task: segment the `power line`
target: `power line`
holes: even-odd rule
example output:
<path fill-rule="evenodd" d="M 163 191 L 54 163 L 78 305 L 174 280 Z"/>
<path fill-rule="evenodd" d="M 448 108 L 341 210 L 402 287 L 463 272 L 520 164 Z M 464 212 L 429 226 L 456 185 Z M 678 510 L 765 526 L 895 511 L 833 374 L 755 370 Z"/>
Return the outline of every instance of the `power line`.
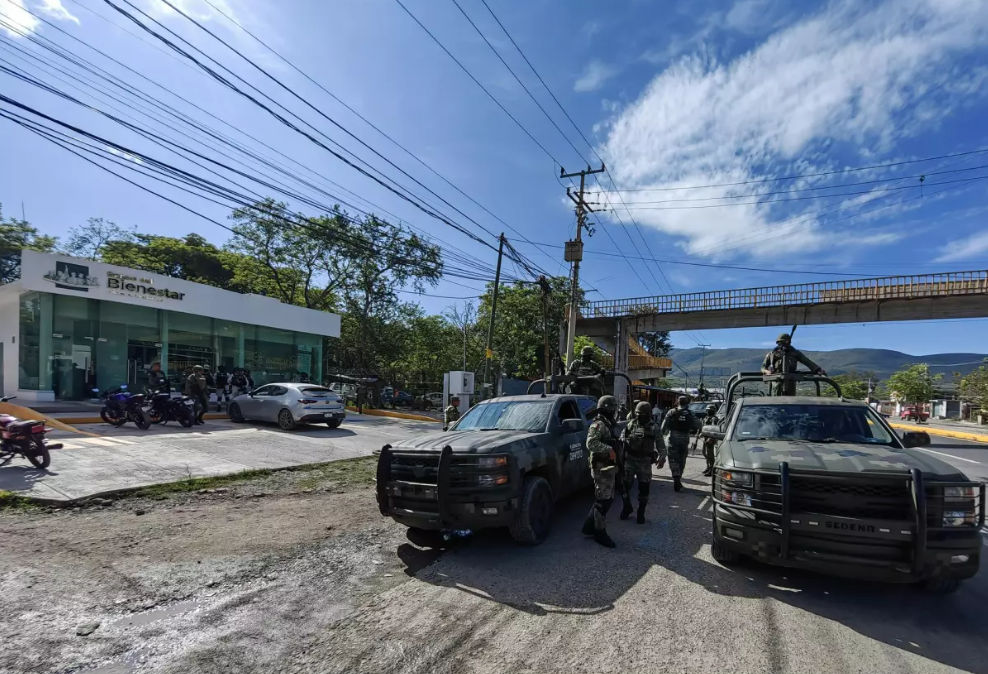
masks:
<path fill-rule="evenodd" d="M 913 160 L 908 160 L 895 162 L 812 173 L 794 174 L 781 177 L 767 178 L 728 183 L 714 183 L 710 184 L 672 187 L 623 189 L 627 192 L 657 192 L 702 189 L 760 184 L 808 178 L 822 177 L 862 171 L 875 170 L 966 156 L 988 153 L 988 148 L 941 155 Z"/>

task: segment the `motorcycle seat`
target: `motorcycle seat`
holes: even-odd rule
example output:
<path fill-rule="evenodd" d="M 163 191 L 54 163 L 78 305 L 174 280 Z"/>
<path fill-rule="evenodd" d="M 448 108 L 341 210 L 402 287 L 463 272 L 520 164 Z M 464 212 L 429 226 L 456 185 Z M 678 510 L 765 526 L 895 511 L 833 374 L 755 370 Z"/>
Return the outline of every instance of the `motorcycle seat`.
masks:
<path fill-rule="evenodd" d="M 44 425 L 45 421 L 35 420 L 21 420 L 10 423 L 6 426 L 6 430 L 11 431 L 19 431 L 28 430 L 35 427 Z"/>

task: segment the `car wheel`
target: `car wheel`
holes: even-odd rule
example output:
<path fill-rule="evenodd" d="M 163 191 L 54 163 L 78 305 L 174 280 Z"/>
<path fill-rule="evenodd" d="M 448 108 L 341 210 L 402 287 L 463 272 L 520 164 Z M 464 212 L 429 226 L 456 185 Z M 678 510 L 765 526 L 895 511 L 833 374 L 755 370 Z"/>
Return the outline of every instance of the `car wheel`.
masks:
<path fill-rule="evenodd" d="M 296 428 L 296 423 L 292 415 L 291 411 L 287 409 L 282 409 L 278 416 L 278 423 L 281 430 L 290 431 Z"/>
<path fill-rule="evenodd" d="M 326 422 L 326 425 L 331 429 L 335 429 L 340 427 L 342 420 L 338 419 L 334 419 Z"/>
<path fill-rule="evenodd" d="M 735 551 L 724 547 L 722 543 L 715 538 L 712 543 L 711 552 L 713 558 L 720 563 L 726 565 L 736 564 L 740 559 L 740 555 Z"/>
<path fill-rule="evenodd" d="M 526 545 L 536 545 L 542 543 L 548 535 L 552 516 L 553 504 L 553 497 L 552 490 L 549 484 L 544 478 L 536 476 L 525 477 L 518 512 L 510 527 L 510 533 L 513 539 L 518 543 Z"/>
<path fill-rule="evenodd" d="M 231 420 L 235 423 L 242 423 L 246 421 L 244 417 L 238 404 L 232 403 L 229 409 L 229 416 Z"/>
<path fill-rule="evenodd" d="M 955 592 L 959 589 L 961 583 L 960 579 L 949 577 L 939 576 L 925 580 L 921 584 L 922 588 L 927 592 L 935 594 L 949 594 Z"/>

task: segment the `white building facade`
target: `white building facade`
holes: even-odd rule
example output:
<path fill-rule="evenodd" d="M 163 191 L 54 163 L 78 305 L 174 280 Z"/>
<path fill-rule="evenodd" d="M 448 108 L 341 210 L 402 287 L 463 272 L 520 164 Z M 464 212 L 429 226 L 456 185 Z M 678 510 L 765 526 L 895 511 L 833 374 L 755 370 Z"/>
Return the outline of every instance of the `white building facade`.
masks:
<path fill-rule="evenodd" d="M 287 305 L 269 297 L 236 293 L 179 279 L 86 260 L 25 250 L 22 254 L 21 280 L 0 287 L 0 378 L 4 395 L 17 395 L 19 400 L 90 399 L 93 387 L 102 390 L 125 384 L 142 389 L 153 362 L 160 362 L 173 387 L 180 386 L 185 371 L 197 364 L 230 372 L 237 367 L 249 369 L 257 385 L 273 381 L 290 381 L 302 371 L 314 382 L 321 381 L 325 339 L 340 336 L 340 315 Z"/>

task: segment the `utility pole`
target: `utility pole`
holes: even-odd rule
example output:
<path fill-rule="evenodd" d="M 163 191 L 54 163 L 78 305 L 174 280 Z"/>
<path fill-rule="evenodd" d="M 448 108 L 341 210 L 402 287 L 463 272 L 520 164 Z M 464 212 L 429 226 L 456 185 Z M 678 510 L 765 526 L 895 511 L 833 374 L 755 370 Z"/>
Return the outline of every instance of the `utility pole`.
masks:
<path fill-rule="evenodd" d="M 483 384 L 483 389 L 485 397 L 491 369 L 493 335 L 495 323 L 498 297 L 500 276 L 505 239 L 503 231 L 499 237 L 498 257 L 494 284 L 492 306 L 485 352 L 485 366 Z"/>
<path fill-rule="evenodd" d="M 579 192 L 575 196 L 569 187 L 566 195 L 577 204 L 575 208 L 577 223 L 575 240 L 566 242 L 564 260 L 572 263 L 572 281 L 569 314 L 568 319 L 565 364 L 568 369 L 573 355 L 577 317 L 579 308 L 578 304 L 579 296 L 579 268 L 583 255 L 582 231 L 585 227 L 588 232 L 588 236 L 592 236 L 594 230 L 586 223 L 586 213 L 594 210 L 584 201 L 585 183 L 586 176 L 604 172 L 607 167 L 602 163 L 600 169 L 594 170 L 589 167 L 578 172 L 566 173 L 564 168 L 560 167 L 560 177 L 564 179 L 579 176 L 580 180 Z"/>
<path fill-rule="evenodd" d="M 704 371 L 705 349 L 711 346 L 708 344 L 697 344 L 702 348 L 701 355 L 701 361 L 699 379 L 699 387 L 703 386 Z"/>
<path fill-rule="evenodd" d="M 548 280 L 545 276 L 540 276 L 538 280 L 538 284 L 541 290 L 542 296 L 544 343 L 543 347 L 544 351 L 543 366 L 544 364 L 544 378 L 548 379 L 551 373 L 551 359 L 549 349 L 548 311 L 551 292 L 551 287 Z"/>

